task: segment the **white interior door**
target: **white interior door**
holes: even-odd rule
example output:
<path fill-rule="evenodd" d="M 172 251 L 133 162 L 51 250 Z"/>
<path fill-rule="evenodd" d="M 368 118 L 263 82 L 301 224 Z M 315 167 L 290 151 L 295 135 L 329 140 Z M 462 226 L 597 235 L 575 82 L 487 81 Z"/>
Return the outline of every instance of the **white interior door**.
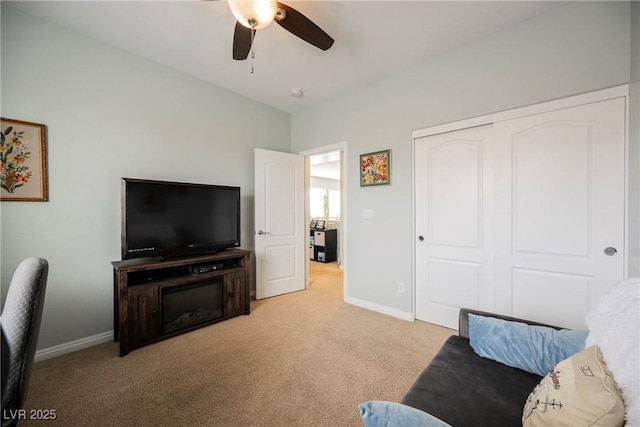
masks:
<path fill-rule="evenodd" d="M 618 98 L 610 100 L 499 122 L 494 124 L 495 182 L 495 223 L 500 224 L 495 233 L 495 307 L 497 311 L 567 327 L 584 328 L 584 315 L 598 298 L 610 287 L 624 277 L 625 99 Z"/>
<path fill-rule="evenodd" d="M 415 141 L 415 152 L 416 242 L 416 318 L 422 320 L 456 329 L 458 322 L 458 312 L 460 307 L 488 309 L 491 304 L 491 136 L 491 125 L 467 129 L 421 138 Z"/>
<path fill-rule="evenodd" d="M 256 298 L 260 299 L 305 289 L 305 249 L 304 192 L 304 157 L 300 155 L 256 149 L 255 154 L 255 218 Z"/>

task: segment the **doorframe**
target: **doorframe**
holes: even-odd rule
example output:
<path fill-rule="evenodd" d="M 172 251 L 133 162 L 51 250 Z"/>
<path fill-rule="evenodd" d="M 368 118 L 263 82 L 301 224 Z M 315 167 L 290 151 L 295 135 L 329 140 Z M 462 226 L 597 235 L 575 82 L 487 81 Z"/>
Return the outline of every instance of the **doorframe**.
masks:
<path fill-rule="evenodd" d="M 622 85 L 586 93 L 514 108 L 475 117 L 419 129 L 412 131 L 412 233 L 413 239 L 412 252 L 413 312 L 414 319 L 416 312 L 416 288 L 417 284 L 416 275 L 417 264 L 416 255 L 416 214 L 415 210 L 416 188 L 416 155 L 415 150 L 416 140 L 423 137 L 465 129 L 536 114 L 592 103 L 618 98 L 625 98 L 625 130 L 624 155 L 625 159 L 624 184 L 624 245 L 625 257 L 623 261 L 623 277 L 628 277 L 629 253 L 629 169 L 630 164 L 629 153 L 629 84 Z"/>
<path fill-rule="evenodd" d="M 347 233 L 348 229 L 347 224 L 347 191 L 348 187 L 347 182 L 347 141 L 298 152 L 305 157 L 305 222 L 309 216 L 309 183 L 310 179 L 309 156 L 320 154 L 327 152 L 336 151 L 341 151 L 341 162 L 340 166 L 341 170 L 340 185 L 341 206 L 340 219 L 341 225 L 338 246 L 340 248 L 341 260 L 340 267 L 343 272 L 343 300 L 346 300 L 348 286 L 347 249 Z M 307 232 L 305 237 L 306 281 L 306 289 L 309 285 L 309 233 Z"/>

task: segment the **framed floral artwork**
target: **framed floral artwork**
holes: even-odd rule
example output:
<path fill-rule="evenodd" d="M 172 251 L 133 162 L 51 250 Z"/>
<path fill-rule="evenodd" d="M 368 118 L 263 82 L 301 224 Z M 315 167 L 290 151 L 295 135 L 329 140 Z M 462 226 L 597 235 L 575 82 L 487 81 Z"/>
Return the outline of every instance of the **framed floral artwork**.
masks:
<path fill-rule="evenodd" d="M 0 118 L 0 201 L 48 201 L 45 124 L 41 124 L 4 118 Z"/>
<path fill-rule="evenodd" d="M 360 155 L 360 186 L 390 185 L 391 161 L 391 149 L 381 151 L 363 154 Z"/>

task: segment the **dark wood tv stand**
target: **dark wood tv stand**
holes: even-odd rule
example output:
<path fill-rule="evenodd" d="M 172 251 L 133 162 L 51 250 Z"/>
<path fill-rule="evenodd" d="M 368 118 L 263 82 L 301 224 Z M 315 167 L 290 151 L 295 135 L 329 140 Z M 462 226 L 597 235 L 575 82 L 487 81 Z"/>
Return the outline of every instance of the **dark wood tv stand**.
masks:
<path fill-rule="evenodd" d="M 211 255 L 205 255 L 160 261 L 153 259 L 137 259 L 111 262 L 114 269 L 114 341 L 120 342 L 120 356 L 126 356 L 130 350 L 192 330 L 240 315 L 250 315 L 249 274 L 249 251 L 240 249 L 230 249 Z M 182 308 L 186 304 L 208 306 L 191 310 Z M 184 302 L 180 302 L 180 296 L 174 297 L 180 292 L 184 292 Z M 181 308 L 185 312 L 180 315 Z"/>

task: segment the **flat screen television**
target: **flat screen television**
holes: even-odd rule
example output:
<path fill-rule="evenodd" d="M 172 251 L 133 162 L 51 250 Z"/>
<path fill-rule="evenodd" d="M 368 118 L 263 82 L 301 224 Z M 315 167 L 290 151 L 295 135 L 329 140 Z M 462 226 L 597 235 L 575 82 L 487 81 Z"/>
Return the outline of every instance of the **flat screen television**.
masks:
<path fill-rule="evenodd" d="M 164 258 L 217 252 L 227 248 L 240 246 L 240 188 L 236 187 L 122 178 L 121 183 L 121 207 L 122 211 L 121 246 L 122 259 L 149 257 Z"/>

